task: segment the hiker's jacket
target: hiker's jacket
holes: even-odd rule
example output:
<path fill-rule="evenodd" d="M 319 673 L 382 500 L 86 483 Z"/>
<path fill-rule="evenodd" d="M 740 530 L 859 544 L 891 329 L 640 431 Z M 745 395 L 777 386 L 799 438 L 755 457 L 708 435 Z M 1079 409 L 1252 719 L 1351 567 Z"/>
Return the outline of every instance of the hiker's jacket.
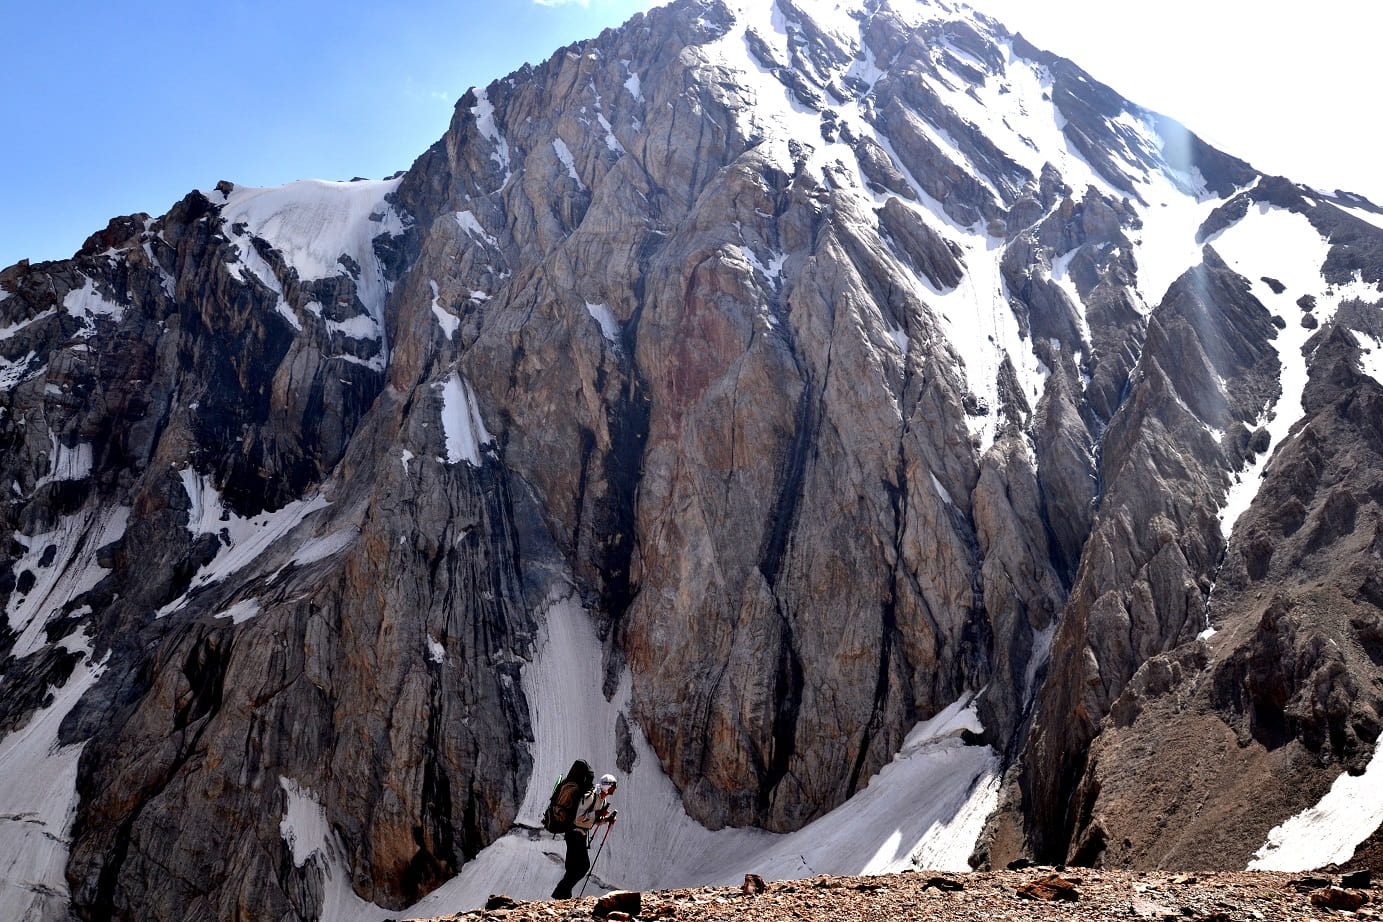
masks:
<path fill-rule="evenodd" d="M 607 811 L 607 798 L 594 789 L 585 794 L 580 803 L 574 822 L 576 828 L 587 832 L 596 824 L 606 819 Z"/>

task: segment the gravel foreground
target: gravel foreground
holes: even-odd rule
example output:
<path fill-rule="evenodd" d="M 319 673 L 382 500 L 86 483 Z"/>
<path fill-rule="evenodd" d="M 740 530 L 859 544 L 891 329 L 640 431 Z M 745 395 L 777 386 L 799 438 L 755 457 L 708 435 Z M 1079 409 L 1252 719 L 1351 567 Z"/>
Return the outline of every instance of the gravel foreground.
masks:
<path fill-rule="evenodd" d="M 1371 889 L 1367 871 L 1354 877 L 1337 873 L 1214 872 L 1192 873 L 1114 871 L 1079 868 L 1035 867 L 1013 871 L 962 873 L 911 872 L 871 877 L 824 877 L 764 884 L 751 876 L 742 887 L 713 887 L 640 893 L 626 892 L 562 901 L 519 902 L 500 895 L 492 896 L 486 909 L 438 918 L 435 922 L 542 922 L 593 919 L 622 922 L 633 919 L 705 922 L 740 920 L 767 922 L 869 922 L 912 919 L 952 922 L 1023 920 L 1045 922 L 1124 919 L 1197 920 L 1204 922 L 1248 922 L 1252 920 L 1319 920 L 1349 918 L 1383 918 L 1383 889 Z"/>

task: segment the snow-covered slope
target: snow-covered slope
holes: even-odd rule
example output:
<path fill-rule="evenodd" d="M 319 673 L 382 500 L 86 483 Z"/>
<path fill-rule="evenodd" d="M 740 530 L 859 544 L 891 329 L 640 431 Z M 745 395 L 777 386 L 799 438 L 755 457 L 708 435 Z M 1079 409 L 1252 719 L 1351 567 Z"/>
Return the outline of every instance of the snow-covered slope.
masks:
<path fill-rule="evenodd" d="M 585 756 L 599 773 L 615 771 L 620 785 L 610 805 L 620 812 L 613 828 L 596 830 L 590 852 L 601 851 L 586 894 L 615 889 L 651 889 L 737 883 L 749 872 L 773 881 L 823 874 L 873 874 L 920 868 L 964 870 L 987 817 L 997 801 L 999 758 L 989 747 L 964 745 L 961 730 L 982 731 L 969 701 L 959 701 L 913 730 L 899 755 L 851 801 L 793 834 L 775 835 L 752 829 L 707 830 L 690 818 L 644 737 L 633 727 L 634 766 L 627 772 L 614 767 L 618 723 L 628 720 L 629 680 L 627 675 L 610 701 L 601 693 L 601 647 L 587 615 L 571 597 L 551 599 L 544 612 L 544 632 L 534 662 L 523 671 L 534 720 L 534 771 L 514 830 L 469 862 L 457 877 L 408 910 L 408 918 L 428 918 L 482 906 L 489 895 L 502 892 L 520 899 L 546 899 L 562 874 L 563 840 L 541 830 L 541 815 L 553 785 L 574 758 Z"/>

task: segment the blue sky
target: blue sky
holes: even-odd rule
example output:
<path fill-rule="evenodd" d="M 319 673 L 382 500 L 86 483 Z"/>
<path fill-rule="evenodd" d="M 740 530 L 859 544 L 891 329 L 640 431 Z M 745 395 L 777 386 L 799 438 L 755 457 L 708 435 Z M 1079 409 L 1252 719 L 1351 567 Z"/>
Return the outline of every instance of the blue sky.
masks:
<path fill-rule="evenodd" d="M 160 215 L 187 192 L 226 179 L 249 185 L 272 185 L 304 178 L 379 178 L 405 168 L 445 131 L 455 101 L 470 85 L 487 83 L 530 61 L 544 60 L 561 46 L 622 22 L 648 5 L 646 0 L 589 0 L 588 4 L 541 5 L 530 0 L 332 0 L 220 0 L 213 4 L 179 0 L 56 0 L 0 0 L 0 126 L 0 267 L 19 260 L 66 258 L 112 217 L 142 211 Z"/>
<path fill-rule="evenodd" d="M 383 177 L 407 166 L 445 131 L 454 101 L 465 91 L 623 21 L 648 5 L 648 0 L 597 0 L 539 3 L 534 0 L 333 0 L 222 0 L 214 5 L 171 0 L 127 0 L 123 2 L 0 0 L 4 26 L 0 73 L 0 263 L 67 257 L 113 216 L 142 211 L 160 215 L 187 192 L 225 179 L 254 186 L 309 178 Z M 1213 143 L 1265 170 L 1328 188 L 1343 186 L 1383 203 L 1383 128 L 1370 100 L 1378 79 L 1368 70 L 1383 15 L 1357 0 L 1314 0 L 1309 18 L 1298 11 L 1278 14 L 1247 0 L 1162 0 L 1156 5 L 1089 0 L 970 0 L 1037 44 L 1067 56 L 1131 99 L 1179 119 Z"/>

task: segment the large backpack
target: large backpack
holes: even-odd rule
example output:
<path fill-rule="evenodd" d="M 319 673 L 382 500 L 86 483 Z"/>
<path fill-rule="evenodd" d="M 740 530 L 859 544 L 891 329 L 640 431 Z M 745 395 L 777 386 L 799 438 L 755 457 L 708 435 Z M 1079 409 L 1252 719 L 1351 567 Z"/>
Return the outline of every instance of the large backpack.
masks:
<path fill-rule="evenodd" d="M 561 834 L 573 829 L 579 806 L 586 793 L 593 789 L 594 781 L 594 773 L 586 761 L 577 759 L 572 765 L 568 773 L 557 780 L 543 817 L 543 827 L 553 833 Z"/>

